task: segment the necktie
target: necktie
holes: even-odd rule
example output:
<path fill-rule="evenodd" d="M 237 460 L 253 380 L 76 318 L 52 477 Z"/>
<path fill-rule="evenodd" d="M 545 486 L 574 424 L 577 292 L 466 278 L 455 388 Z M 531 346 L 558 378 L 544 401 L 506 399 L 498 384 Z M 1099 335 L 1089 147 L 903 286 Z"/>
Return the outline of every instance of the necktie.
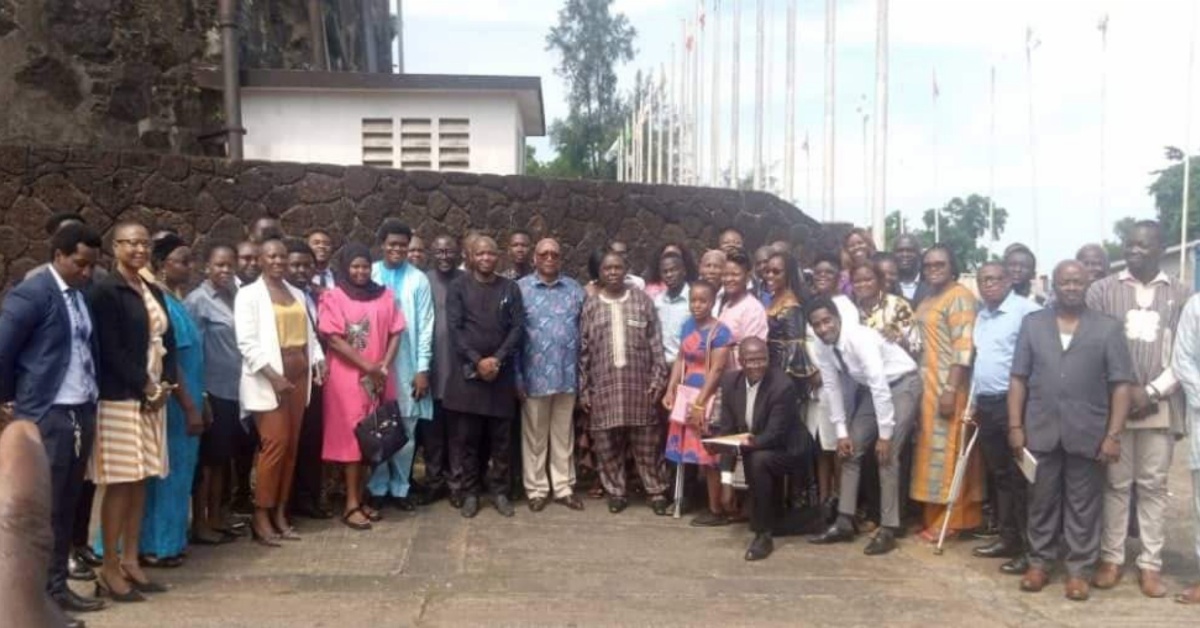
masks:
<path fill-rule="evenodd" d="M 76 289 L 70 287 L 67 291 L 67 300 L 70 305 L 70 316 L 72 328 L 72 351 L 77 352 L 86 380 L 86 385 L 91 395 L 95 397 L 95 369 L 90 349 L 90 335 L 86 325 L 86 314 L 80 304 L 80 292 Z"/>
<path fill-rule="evenodd" d="M 837 346 L 833 347 L 833 351 L 838 362 L 841 370 L 844 374 L 849 374 L 849 369 L 845 361 L 842 352 Z"/>

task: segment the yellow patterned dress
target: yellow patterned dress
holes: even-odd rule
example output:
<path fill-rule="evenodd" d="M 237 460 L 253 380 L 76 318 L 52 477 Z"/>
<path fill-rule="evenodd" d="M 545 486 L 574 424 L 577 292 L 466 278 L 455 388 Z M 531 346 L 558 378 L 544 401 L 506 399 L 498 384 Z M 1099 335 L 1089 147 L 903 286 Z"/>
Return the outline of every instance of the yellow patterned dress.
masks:
<path fill-rule="evenodd" d="M 951 366 L 959 365 L 969 368 L 971 363 L 973 327 L 976 315 L 976 299 L 968 289 L 955 281 L 940 293 L 924 299 L 915 314 L 917 334 L 921 348 L 919 364 L 923 386 L 919 430 L 914 450 L 910 496 L 915 500 L 925 504 L 923 521 L 927 529 L 939 529 L 944 516 L 959 452 L 959 441 L 963 437 L 962 417 L 967 405 L 969 386 L 964 380 L 958 389 L 953 417 L 941 417 L 938 411 L 938 398 L 947 385 Z M 982 522 L 983 483 L 979 455 L 972 455 L 959 499 L 948 527 L 956 531 L 977 528 Z"/>

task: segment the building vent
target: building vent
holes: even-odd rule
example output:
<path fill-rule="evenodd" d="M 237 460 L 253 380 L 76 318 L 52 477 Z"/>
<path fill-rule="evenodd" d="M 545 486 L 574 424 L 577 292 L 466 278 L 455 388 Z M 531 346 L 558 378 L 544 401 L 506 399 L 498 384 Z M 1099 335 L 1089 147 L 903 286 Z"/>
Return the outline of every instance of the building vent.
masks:
<path fill-rule="evenodd" d="M 392 119 L 380 118 L 363 118 L 362 123 L 362 165 L 390 168 L 394 166 L 394 124 Z"/>
<path fill-rule="evenodd" d="M 465 118 L 440 118 L 438 126 L 438 156 L 439 170 L 446 171 L 467 171 L 470 166 L 470 120 Z"/>
<path fill-rule="evenodd" d="M 403 169 L 433 169 L 432 140 L 432 120 L 425 118 L 402 118 L 400 132 L 400 160 L 399 167 Z"/>

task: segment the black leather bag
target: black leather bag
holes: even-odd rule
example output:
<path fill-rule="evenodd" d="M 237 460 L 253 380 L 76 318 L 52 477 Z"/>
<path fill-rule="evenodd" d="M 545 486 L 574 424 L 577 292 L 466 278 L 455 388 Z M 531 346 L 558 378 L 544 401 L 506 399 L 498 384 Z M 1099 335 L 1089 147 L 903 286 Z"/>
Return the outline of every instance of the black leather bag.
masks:
<path fill-rule="evenodd" d="M 381 403 L 374 410 L 359 421 L 354 430 L 361 454 L 361 463 L 374 467 L 388 460 L 407 444 L 410 438 L 406 431 L 398 402 L 393 400 Z"/>

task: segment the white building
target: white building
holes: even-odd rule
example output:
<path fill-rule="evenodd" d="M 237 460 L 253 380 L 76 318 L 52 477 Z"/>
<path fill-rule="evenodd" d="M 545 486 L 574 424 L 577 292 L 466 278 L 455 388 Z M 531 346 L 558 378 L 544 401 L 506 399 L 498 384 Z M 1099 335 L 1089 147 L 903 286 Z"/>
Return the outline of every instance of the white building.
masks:
<path fill-rule="evenodd" d="M 369 165 L 410 169 L 501 174 L 524 174 L 526 138 L 546 135 L 540 77 L 393 74 L 279 70 L 248 70 L 241 72 L 245 159 L 276 161 L 311 162 L 344 165 Z M 205 76 L 207 86 L 220 89 L 220 74 Z"/>

